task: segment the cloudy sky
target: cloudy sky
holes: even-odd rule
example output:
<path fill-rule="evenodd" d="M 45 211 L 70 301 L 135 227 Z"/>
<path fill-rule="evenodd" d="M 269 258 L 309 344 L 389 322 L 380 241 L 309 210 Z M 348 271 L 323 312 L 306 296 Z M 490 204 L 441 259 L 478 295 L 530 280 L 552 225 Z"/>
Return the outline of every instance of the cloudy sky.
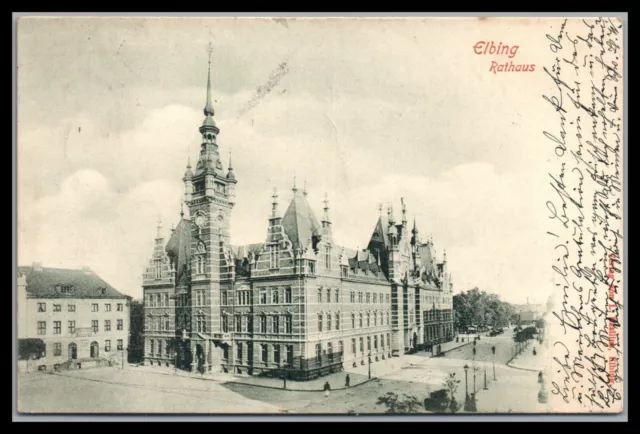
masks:
<path fill-rule="evenodd" d="M 218 141 L 225 166 L 231 153 L 238 184 L 232 227 L 234 245 L 265 240 L 273 186 L 278 188 L 283 212 L 290 199 L 294 173 L 300 187 L 306 177 L 310 203 L 321 217 L 324 194 L 328 194 L 336 241 L 353 248 L 366 246 L 377 219 L 379 203 L 393 202 L 398 217 L 403 196 L 411 219 L 416 218 L 423 238 L 432 234 L 439 255 L 445 248 L 457 292 L 477 286 L 513 302 L 544 302 L 550 288 L 549 255 L 545 241 L 548 143 L 541 140 L 547 109 L 541 95 L 548 88 L 540 64 L 548 61 L 545 35 L 549 22 L 530 22 L 523 26 L 511 20 L 377 20 L 167 19 L 67 18 L 63 19 L 21 19 L 18 28 L 18 128 L 19 264 L 42 262 L 44 266 L 74 267 L 88 265 L 123 293 L 141 297 L 141 273 L 152 252 L 158 216 L 163 217 L 165 238 L 179 218 L 183 174 L 189 154 L 195 163 L 200 142 L 198 128 L 203 119 L 207 69 L 207 43 L 213 43 L 212 73 L 215 116 L 221 131 Z M 516 57 L 474 55 L 473 45 L 482 40 L 521 46 Z M 537 72 L 492 74 L 489 69 L 492 60 L 538 65 Z"/>

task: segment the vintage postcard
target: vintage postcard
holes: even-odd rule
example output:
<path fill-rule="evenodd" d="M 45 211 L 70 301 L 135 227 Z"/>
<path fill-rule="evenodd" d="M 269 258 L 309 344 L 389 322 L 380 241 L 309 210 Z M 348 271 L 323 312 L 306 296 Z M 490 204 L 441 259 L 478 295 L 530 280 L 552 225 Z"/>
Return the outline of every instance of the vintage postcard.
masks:
<path fill-rule="evenodd" d="M 15 270 L 17 411 L 21 414 L 379 415 L 506 414 L 619 414 L 625 410 L 624 191 L 624 19 L 612 16 L 518 18 L 482 17 L 24 17 L 17 20 L 17 261 Z"/>

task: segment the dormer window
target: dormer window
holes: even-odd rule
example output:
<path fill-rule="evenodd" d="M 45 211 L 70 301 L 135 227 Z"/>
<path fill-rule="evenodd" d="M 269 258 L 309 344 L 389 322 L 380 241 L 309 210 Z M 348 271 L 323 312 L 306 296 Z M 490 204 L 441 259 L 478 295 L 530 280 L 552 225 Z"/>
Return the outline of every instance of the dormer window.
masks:
<path fill-rule="evenodd" d="M 308 273 L 311 275 L 315 275 L 315 262 L 309 261 L 308 264 Z"/>
<path fill-rule="evenodd" d="M 105 295 L 106 293 L 106 288 L 100 288 L 100 291 L 101 295 Z"/>
<path fill-rule="evenodd" d="M 349 277 L 348 276 L 348 266 L 344 265 L 342 266 L 341 267 L 341 274 L 343 278 Z"/>

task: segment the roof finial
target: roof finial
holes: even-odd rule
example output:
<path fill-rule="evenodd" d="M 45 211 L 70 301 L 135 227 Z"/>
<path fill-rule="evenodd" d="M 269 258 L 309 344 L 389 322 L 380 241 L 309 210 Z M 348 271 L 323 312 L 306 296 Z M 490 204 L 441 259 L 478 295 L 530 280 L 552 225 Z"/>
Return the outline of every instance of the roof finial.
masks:
<path fill-rule="evenodd" d="M 297 191 L 296 182 L 296 174 L 294 170 L 293 179 L 293 186 L 292 191 L 295 192 Z"/>
<path fill-rule="evenodd" d="M 329 204 L 328 195 L 325 191 L 324 206 L 324 213 L 323 222 L 326 223 L 330 223 L 329 212 Z"/>
<path fill-rule="evenodd" d="M 206 105 L 204 111 L 205 116 L 214 116 L 214 111 L 211 100 L 211 56 L 213 49 L 210 41 L 207 51 L 208 51 L 208 73 L 207 90 L 207 94 Z"/>
<path fill-rule="evenodd" d="M 228 168 L 229 170 L 233 170 L 232 166 L 232 162 L 231 149 L 229 149 L 229 163 Z"/>
<path fill-rule="evenodd" d="M 277 215 L 277 209 L 278 203 L 277 199 L 278 199 L 277 191 L 276 187 L 274 187 L 273 192 L 272 199 L 273 197 L 272 208 L 272 216 L 274 219 Z"/>
<path fill-rule="evenodd" d="M 446 249 L 443 249 L 443 263 L 446 263 L 447 262 L 447 258 Z"/>
<path fill-rule="evenodd" d="M 413 234 L 417 234 L 418 232 L 416 221 L 416 217 L 414 215 L 413 227 L 412 232 Z"/>
<path fill-rule="evenodd" d="M 160 215 L 158 216 L 157 233 L 157 238 L 161 238 L 162 223 L 162 219 Z"/>
<path fill-rule="evenodd" d="M 182 219 L 184 216 L 184 201 L 181 201 L 181 208 L 180 215 Z"/>
<path fill-rule="evenodd" d="M 381 217 L 383 214 L 382 209 L 383 211 L 383 204 L 381 203 L 379 203 L 379 212 Z"/>
<path fill-rule="evenodd" d="M 407 220 L 406 219 L 406 206 L 403 198 L 401 198 L 402 210 L 402 220 L 403 224 L 406 224 Z"/>
<path fill-rule="evenodd" d="M 307 181 L 305 176 L 304 185 L 303 193 L 306 197 L 308 193 L 307 192 Z"/>
<path fill-rule="evenodd" d="M 392 224 L 395 222 L 393 214 L 393 207 L 391 203 L 389 203 L 388 214 L 389 223 Z"/>

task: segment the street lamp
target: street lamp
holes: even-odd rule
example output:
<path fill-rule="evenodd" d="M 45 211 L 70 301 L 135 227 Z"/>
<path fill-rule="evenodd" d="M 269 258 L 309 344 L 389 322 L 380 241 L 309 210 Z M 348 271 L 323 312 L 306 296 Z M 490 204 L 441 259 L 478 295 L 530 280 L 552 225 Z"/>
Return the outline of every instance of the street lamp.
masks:
<path fill-rule="evenodd" d="M 371 358 L 371 354 L 369 351 L 368 358 L 368 379 L 371 379 L 371 362 L 372 364 Z"/>
<path fill-rule="evenodd" d="M 496 380 L 495 363 L 495 354 L 496 350 L 495 346 L 492 346 L 492 350 L 493 356 L 492 355 L 493 371 L 494 381 Z"/>
<path fill-rule="evenodd" d="M 469 367 L 466 363 L 464 366 L 465 374 L 465 411 L 470 411 L 469 401 L 468 386 L 468 371 Z"/>

